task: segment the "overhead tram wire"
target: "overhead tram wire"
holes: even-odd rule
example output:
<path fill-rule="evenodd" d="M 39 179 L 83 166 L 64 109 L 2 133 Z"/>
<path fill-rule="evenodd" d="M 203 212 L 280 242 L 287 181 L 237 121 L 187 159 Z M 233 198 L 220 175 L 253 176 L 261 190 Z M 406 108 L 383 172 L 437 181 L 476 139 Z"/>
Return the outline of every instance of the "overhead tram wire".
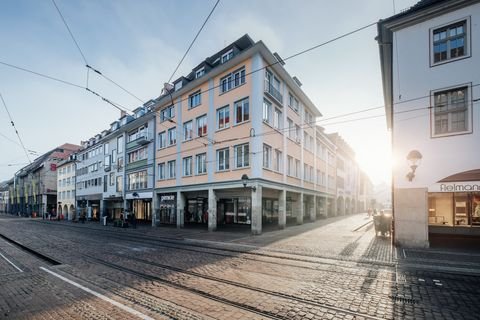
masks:
<path fill-rule="evenodd" d="M 385 113 L 381 115 L 377 115 L 369 116 L 361 118 L 351 119 L 339 122 L 324 124 L 327 126 L 344 123 L 354 122 L 364 120 L 368 120 L 383 117 L 385 117 Z M 421 107 L 409 110 L 394 112 L 394 114 L 401 114 L 406 113 L 423 110 L 428 110 L 432 109 L 431 105 L 426 107 Z M 228 139 L 220 140 L 215 143 L 220 144 L 227 142 L 231 142 L 238 141 L 243 139 L 250 138 L 250 136 L 242 136 L 244 137 L 239 137 Z M 155 157 L 155 160 L 157 160 L 170 157 L 178 154 L 178 152 L 173 152 L 171 153 Z M 398 119 L 395 121 L 401 121 L 413 119 L 422 117 L 428 115 L 428 113 L 425 115 L 421 115 L 417 116 L 407 119 Z M 197 150 L 203 147 L 198 146 L 188 149 L 182 151 L 184 152 L 188 152 Z M 472 105 L 480 104 L 480 99 L 472 99 Z M 250 154 L 256 154 L 263 153 L 263 151 L 259 151 L 255 152 L 250 152 Z M 255 137 L 264 135 L 272 133 L 269 131 L 265 134 L 254 135 Z M 283 130 L 278 130 L 274 129 L 274 133 Z M 209 161 L 206 162 L 216 162 L 216 160 Z M 227 147 L 233 147 L 232 145 Z"/>
<path fill-rule="evenodd" d="M 93 91 L 89 89 L 89 74 L 90 70 L 91 70 L 100 75 L 139 101 L 143 104 L 146 102 L 139 98 L 111 79 L 106 76 L 98 70 L 90 66 L 86 58 L 79 45 L 67 23 L 63 15 L 55 1 L 56 0 L 51 0 L 61 18 L 72 39 L 80 54 L 87 69 L 87 76 L 86 85 L 85 89 L 90 92 L 96 95 L 100 96 Z M 126 110 L 131 112 L 132 111 L 126 108 L 122 106 L 125 110 L 121 110 L 118 103 L 113 103 L 111 100 L 101 97 L 103 101 L 110 104 L 118 109 L 122 111 Z"/>
<path fill-rule="evenodd" d="M 15 132 L 22 147 L 29 162 L 30 164 L 31 162 L 31 160 L 26 148 L 25 147 L 21 138 L 16 127 L 14 122 L 8 109 L 2 94 L 0 92 L 0 97 L 3 103 L 3 105 L 8 115 L 12 126 Z"/>
<path fill-rule="evenodd" d="M 221 0 L 217 0 L 215 4 L 201 26 L 197 33 L 179 62 L 171 75 L 166 83 L 170 83 L 175 74 L 181 65 L 195 42 L 202 31 L 206 24 L 218 5 L 220 1 Z M 203 136 L 199 136 L 198 138 L 202 138 L 208 141 L 208 143 L 213 144 L 216 142 L 212 140 L 207 137 Z M 171 102 L 172 105 L 175 105 L 173 99 L 170 89 L 168 92 Z M 176 123 L 174 120 L 170 120 L 171 122 Z M 205 148 L 208 144 L 204 144 Z M 180 100 L 180 102 L 182 101 L 184 100 Z"/>

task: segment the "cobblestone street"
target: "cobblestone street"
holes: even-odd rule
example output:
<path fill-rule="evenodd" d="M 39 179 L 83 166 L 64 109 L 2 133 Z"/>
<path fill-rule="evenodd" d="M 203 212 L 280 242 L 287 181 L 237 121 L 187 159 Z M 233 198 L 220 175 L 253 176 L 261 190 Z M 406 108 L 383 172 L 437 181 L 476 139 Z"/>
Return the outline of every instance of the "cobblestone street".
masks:
<path fill-rule="evenodd" d="M 252 236 L 245 230 L 222 230 L 214 232 L 198 229 L 139 226 L 135 229 L 121 229 L 90 222 L 83 224 L 0 216 L 0 319 L 264 319 L 476 319 L 480 309 L 475 298 L 480 294 L 480 253 L 466 253 L 443 249 L 415 250 L 391 247 L 390 238 L 375 237 L 371 220 L 364 214 L 326 219 Z"/>

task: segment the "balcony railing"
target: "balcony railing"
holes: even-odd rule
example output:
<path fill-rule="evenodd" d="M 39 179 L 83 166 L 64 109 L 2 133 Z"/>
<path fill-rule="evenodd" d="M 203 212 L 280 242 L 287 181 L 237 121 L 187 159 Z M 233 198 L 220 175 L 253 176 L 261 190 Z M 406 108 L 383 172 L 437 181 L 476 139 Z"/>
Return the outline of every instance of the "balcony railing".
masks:
<path fill-rule="evenodd" d="M 151 142 L 152 140 L 153 139 L 151 134 L 149 133 L 144 133 L 144 134 L 137 136 L 137 138 L 136 139 L 131 141 L 126 144 L 126 149 L 130 149 L 137 146 L 141 145 L 145 145 Z"/>
<path fill-rule="evenodd" d="M 283 97 L 279 90 L 274 87 L 270 82 L 266 81 L 265 82 L 265 92 L 267 92 L 269 94 L 279 102 L 283 104 Z"/>
<path fill-rule="evenodd" d="M 130 163 L 129 162 L 126 166 L 126 170 L 130 170 L 135 169 L 140 167 L 145 166 L 147 165 L 148 161 L 147 159 L 143 159 L 141 160 Z"/>

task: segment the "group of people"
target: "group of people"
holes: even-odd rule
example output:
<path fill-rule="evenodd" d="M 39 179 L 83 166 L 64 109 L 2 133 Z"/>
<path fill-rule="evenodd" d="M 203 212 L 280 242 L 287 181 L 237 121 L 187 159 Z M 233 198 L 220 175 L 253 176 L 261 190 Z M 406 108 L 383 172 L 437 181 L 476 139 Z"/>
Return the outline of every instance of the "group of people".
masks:
<path fill-rule="evenodd" d="M 135 214 L 131 213 L 127 211 L 120 214 L 120 218 L 124 223 L 127 222 L 134 228 L 136 228 L 136 218 Z"/>

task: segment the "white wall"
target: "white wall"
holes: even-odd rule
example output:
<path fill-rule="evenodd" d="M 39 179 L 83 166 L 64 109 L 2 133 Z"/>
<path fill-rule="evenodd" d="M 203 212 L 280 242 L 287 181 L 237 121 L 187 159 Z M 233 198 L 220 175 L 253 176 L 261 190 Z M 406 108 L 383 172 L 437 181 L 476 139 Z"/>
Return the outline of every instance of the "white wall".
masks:
<path fill-rule="evenodd" d="M 445 177 L 463 171 L 480 168 L 480 102 L 473 103 L 473 133 L 439 138 L 430 138 L 430 110 L 425 108 L 431 105 L 429 98 L 398 104 L 403 101 L 430 95 L 431 91 L 467 83 L 480 84 L 480 4 L 476 4 L 397 31 L 393 42 L 398 50 L 399 60 L 394 49 L 393 71 L 394 121 L 394 158 L 396 162 L 394 169 L 395 187 L 400 188 L 413 188 L 428 187 Z M 471 17 L 469 34 L 471 46 L 471 57 L 464 59 L 430 67 L 430 29 L 467 17 Z M 411 183 L 404 176 L 410 171 L 405 157 L 413 149 L 419 150 L 423 156 L 422 161 L 416 172 L 416 176 Z M 480 85 L 472 88 L 471 96 L 474 100 L 480 98 Z M 397 113 L 422 107 L 425 109 L 399 114 Z"/>

